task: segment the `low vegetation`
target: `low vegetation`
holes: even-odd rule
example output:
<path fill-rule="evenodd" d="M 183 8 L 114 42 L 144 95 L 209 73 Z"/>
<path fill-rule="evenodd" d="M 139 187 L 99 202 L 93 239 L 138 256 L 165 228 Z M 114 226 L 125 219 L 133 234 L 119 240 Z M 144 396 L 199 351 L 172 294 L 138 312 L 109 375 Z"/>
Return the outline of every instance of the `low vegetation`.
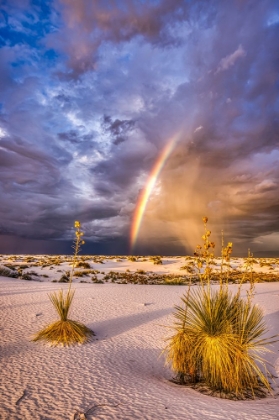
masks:
<path fill-rule="evenodd" d="M 89 263 L 85 261 L 79 261 L 75 264 L 75 268 L 79 268 L 90 269 L 91 267 Z"/>
<path fill-rule="evenodd" d="M 18 277 L 18 273 L 12 269 L 6 266 L 0 266 L 0 276 L 10 277 L 12 278 L 16 278 Z"/>
<path fill-rule="evenodd" d="M 50 294 L 49 297 L 60 319 L 57 321 L 52 323 L 40 331 L 34 336 L 33 341 L 38 341 L 42 340 L 50 342 L 53 345 L 64 345 L 66 346 L 79 343 L 81 344 L 87 341 L 90 337 L 94 335 L 94 332 L 84 325 L 76 321 L 70 320 L 68 317 L 69 311 L 71 307 L 75 292 L 71 288 L 74 268 L 76 265 L 79 251 L 81 246 L 84 242 L 82 238 L 83 234 L 80 223 L 81 222 L 75 221 L 75 233 L 76 237 L 73 245 L 74 251 L 74 255 L 71 274 L 66 273 L 61 276 L 69 281 L 69 287 L 65 295 L 63 290 Z"/>
<path fill-rule="evenodd" d="M 150 262 L 151 260 L 154 264 L 155 265 L 162 265 L 162 257 L 160 256 L 151 256 L 150 258 Z"/>
<path fill-rule="evenodd" d="M 89 339 L 88 338 L 94 334 L 88 327 L 81 323 L 68 319 L 68 315 L 74 296 L 75 292 L 69 289 L 65 295 L 62 290 L 56 293 L 50 294 L 49 297 L 56 311 L 60 318 L 58 321 L 54 322 L 36 334 L 32 341 L 44 340 L 49 342 L 53 345 L 63 345 L 67 346 L 78 343 L 82 344 Z"/>
<path fill-rule="evenodd" d="M 149 284 L 184 284 L 200 282 L 205 268 L 207 266 L 207 274 L 210 274 L 210 279 L 211 283 L 219 283 L 221 267 L 222 267 L 224 280 L 229 283 L 236 284 L 245 283 L 249 282 L 252 274 L 255 282 L 270 282 L 279 281 L 279 258 L 256 258 L 251 255 L 244 259 L 235 258 L 230 256 L 230 260 L 226 261 L 225 255 L 218 257 L 212 257 L 208 261 L 200 255 L 197 265 L 197 256 L 175 257 L 147 256 L 143 257 L 139 256 L 121 256 L 117 255 L 105 256 L 99 256 L 85 255 L 79 257 L 74 266 L 73 281 L 77 281 L 80 276 L 82 281 L 86 281 L 89 275 L 93 275 L 92 280 L 107 282 L 123 283 L 123 281 L 128 283 Z M 42 255 L 38 255 L 30 257 L 22 255 L 14 256 L 2 256 L 0 272 L 4 274 L 3 266 L 13 271 L 12 272 L 4 271 L 11 277 L 36 281 L 42 281 L 46 278 L 51 277 L 49 281 L 60 283 L 70 283 L 70 273 L 69 268 L 73 268 L 73 256 L 67 255 L 52 256 Z M 178 258 L 184 258 L 185 263 L 180 266 L 181 274 L 175 273 L 171 273 L 170 270 L 164 273 L 156 269 L 145 273 L 145 280 L 137 281 L 137 275 L 141 270 L 135 266 L 131 271 L 132 275 L 123 279 L 122 273 L 117 281 L 116 275 L 101 271 L 93 268 L 93 264 L 105 264 L 110 261 L 119 262 L 123 262 L 131 260 L 138 263 L 150 261 L 159 266 L 163 263 L 167 269 L 168 260 L 174 259 L 178 262 Z M 197 248 L 195 252 L 197 253 L 201 250 Z"/>
<path fill-rule="evenodd" d="M 265 338 L 267 331 L 261 308 L 253 304 L 254 279 L 252 270 L 253 258 L 249 253 L 246 263 L 250 283 L 250 287 L 246 298 L 242 298 L 240 293 L 243 282 L 239 285 L 237 293 L 234 294 L 228 290 L 228 280 L 230 273 L 230 257 L 232 250 L 232 242 L 225 247 L 222 242 L 222 264 L 219 273 L 219 288 L 213 290 L 211 284 L 212 271 L 211 266 L 215 244 L 210 240 L 211 233 L 207 227 L 208 218 L 203 218 L 204 225 L 203 246 L 198 245 L 195 252 L 196 264 L 196 269 L 200 278 L 199 286 L 193 289 L 190 282 L 186 293 L 182 298 L 182 305 L 175 307 L 174 317 L 176 321 L 173 327 L 174 333 L 169 339 L 165 350 L 167 354 L 167 360 L 176 374 L 176 381 L 181 384 L 190 384 L 196 386 L 206 386 L 213 393 L 228 398 L 242 399 L 243 398 L 259 396 L 271 391 L 271 387 L 267 377 L 267 369 L 264 361 L 261 356 L 262 352 L 267 351 L 266 346 L 275 341 L 275 337 Z"/>
<path fill-rule="evenodd" d="M 70 281 L 70 271 L 65 271 L 67 272 L 63 273 L 59 280 L 60 283 L 69 283 Z"/>
<path fill-rule="evenodd" d="M 151 272 L 146 272 L 143 270 L 138 270 L 135 272 L 127 271 L 125 272 L 111 271 L 104 275 L 103 280 L 107 282 L 122 284 L 140 284 L 159 285 L 163 285 L 182 284 L 187 285 L 189 282 L 189 277 L 181 275 L 180 276 L 172 274 L 162 274 Z"/>

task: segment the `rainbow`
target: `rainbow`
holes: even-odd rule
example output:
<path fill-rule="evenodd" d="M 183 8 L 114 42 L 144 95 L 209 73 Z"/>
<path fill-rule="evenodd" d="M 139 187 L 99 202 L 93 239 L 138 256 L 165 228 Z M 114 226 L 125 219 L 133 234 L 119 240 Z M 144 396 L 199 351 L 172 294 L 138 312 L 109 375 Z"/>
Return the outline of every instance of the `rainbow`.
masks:
<path fill-rule="evenodd" d="M 131 229 L 130 241 L 131 249 L 135 246 L 143 217 L 147 204 L 149 198 L 156 183 L 158 177 L 166 161 L 172 152 L 177 142 L 180 137 L 180 133 L 178 133 L 169 140 L 160 154 L 157 159 L 149 175 L 148 179 L 144 188 L 140 194 L 138 199 L 133 218 Z"/>

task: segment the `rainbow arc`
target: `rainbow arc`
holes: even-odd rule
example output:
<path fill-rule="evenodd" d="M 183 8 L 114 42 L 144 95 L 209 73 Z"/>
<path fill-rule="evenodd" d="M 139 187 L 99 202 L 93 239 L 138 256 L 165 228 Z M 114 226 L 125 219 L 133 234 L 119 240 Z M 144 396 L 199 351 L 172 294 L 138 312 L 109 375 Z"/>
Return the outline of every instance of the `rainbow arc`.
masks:
<path fill-rule="evenodd" d="M 180 131 L 168 141 L 158 157 L 150 173 L 144 188 L 140 194 L 138 199 L 134 213 L 131 229 L 130 241 L 131 249 L 133 249 L 136 243 L 147 204 L 150 196 L 158 178 L 167 160 L 174 149 L 180 137 Z"/>

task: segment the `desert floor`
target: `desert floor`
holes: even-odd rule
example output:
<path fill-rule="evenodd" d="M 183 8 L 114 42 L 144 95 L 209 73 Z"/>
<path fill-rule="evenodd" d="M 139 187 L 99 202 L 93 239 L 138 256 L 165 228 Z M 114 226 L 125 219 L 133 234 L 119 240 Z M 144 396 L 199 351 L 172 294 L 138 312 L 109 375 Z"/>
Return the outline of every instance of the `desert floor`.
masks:
<path fill-rule="evenodd" d="M 122 272 L 144 270 L 168 275 L 181 273 L 180 267 L 186 263 L 184 258 L 163 258 L 163 264 L 158 266 L 149 261 L 133 262 L 123 258 L 103 259 L 102 263 L 90 262 L 90 269 L 104 272 L 75 278 L 74 287 L 76 292 L 70 317 L 84 323 L 97 334 L 91 342 L 81 346 L 66 347 L 51 347 L 45 344 L 30 341 L 32 335 L 57 317 L 48 298 L 48 293 L 67 288 L 67 284 L 52 282 L 58 281 L 62 274 L 69 269 L 69 264 L 64 260 L 57 265 L 53 264 L 44 266 L 36 265 L 37 261 L 29 261 L 23 272 L 34 272 L 30 280 L 0 276 L 0 333 L 1 339 L 0 418 L 9 420 L 22 419 L 42 420 L 73 419 L 74 413 L 86 413 L 86 419 L 181 419 L 272 420 L 279 419 L 279 379 L 275 378 L 273 384 L 273 395 L 263 399 L 244 401 L 233 401 L 205 395 L 188 387 L 183 387 L 170 382 L 173 374 L 169 367 L 165 366 L 165 357 L 161 354 L 165 344 L 164 339 L 171 334 L 173 305 L 180 303 L 180 299 L 186 289 L 185 285 L 116 284 L 110 280 L 98 283 L 109 271 Z M 257 283 L 254 299 L 263 309 L 270 336 L 279 331 L 279 282 Z M 274 352 L 264 355 L 272 365 L 271 371 L 274 376 L 279 377 L 279 342 L 269 348 Z M 1 256 L 0 265 L 26 265 L 26 256 L 17 257 Z M 265 271 L 278 271 L 277 260 L 271 260 L 270 265 L 259 267 Z M 232 264 L 238 269 L 244 262 L 237 258 Z M 236 291 L 237 284 L 231 284 L 230 288 Z M 249 285 L 244 285 L 242 293 L 247 289 Z"/>

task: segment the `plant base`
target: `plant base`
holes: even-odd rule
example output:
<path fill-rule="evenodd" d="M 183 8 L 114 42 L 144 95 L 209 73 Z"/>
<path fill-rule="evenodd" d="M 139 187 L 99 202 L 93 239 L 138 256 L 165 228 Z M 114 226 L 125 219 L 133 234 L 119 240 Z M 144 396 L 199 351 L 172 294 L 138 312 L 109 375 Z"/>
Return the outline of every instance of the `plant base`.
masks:
<path fill-rule="evenodd" d="M 60 320 L 49 325 L 40 331 L 33 337 L 32 341 L 39 341 L 43 340 L 48 342 L 55 346 L 60 345 L 67 346 L 77 344 L 82 344 L 89 340 L 93 336 L 95 335 L 93 331 L 84 325 L 76 321 L 70 320 Z"/>
<path fill-rule="evenodd" d="M 170 379 L 170 383 L 171 382 L 177 385 L 191 388 L 205 395 L 224 399 L 235 400 L 235 401 L 244 400 L 259 399 L 267 397 L 271 392 L 259 384 L 258 388 L 254 388 L 252 393 L 250 389 L 243 390 L 237 394 L 233 392 L 226 392 L 222 390 L 213 389 L 208 386 L 205 382 L 201 380 L 195 383 L 189 378 L 182 378 L 179 374 L 177 377 Z"/>

